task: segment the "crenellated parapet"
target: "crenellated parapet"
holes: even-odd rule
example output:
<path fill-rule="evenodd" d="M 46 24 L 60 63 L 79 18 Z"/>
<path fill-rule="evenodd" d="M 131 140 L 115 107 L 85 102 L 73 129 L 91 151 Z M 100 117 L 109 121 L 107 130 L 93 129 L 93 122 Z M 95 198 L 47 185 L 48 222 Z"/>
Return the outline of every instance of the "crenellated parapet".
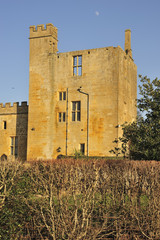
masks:
<path fill-rule="evenodd" d="M 26 100 L 25 102 L 21 102 L 21 104 L 18 103 L 20 102 L 14 102 L 13 105 L 9 102 L 9 103 L 2 104 L 4 103 L 0 103 L 0 115 L 7 114 L 27 114 L 28 112 L 28 106 Z"/>
<path fill-rule="evenodd" d="M 30 38 L 29 36 L 30 42 L 30 52 L 36 53 L 36 55 L 41 52 L 56 53 L 57 53 L 58 49 L 57 46 L 58 42 L 57 35 L 57 29 L 53 24 L 49 23 L 48 25 L 47 23 L 45 28 L 44 24 L 43 24 L 35 26 L 30 26 Z M 31 57 L 32 59 L 32 55 L 31 53 Z"/>
<path fill-rule="evenodd" d="M 35 26 L 30 26 L 30 39 L 33 38 L 43 37 L 47 37 L 51 36 L 55 39 L 57 40 L 57 29 L 53 24 L 49 23 L 50 24 L 46 24 L 46 29 L 44 25 L 44 24 L 39 25 Z"/>

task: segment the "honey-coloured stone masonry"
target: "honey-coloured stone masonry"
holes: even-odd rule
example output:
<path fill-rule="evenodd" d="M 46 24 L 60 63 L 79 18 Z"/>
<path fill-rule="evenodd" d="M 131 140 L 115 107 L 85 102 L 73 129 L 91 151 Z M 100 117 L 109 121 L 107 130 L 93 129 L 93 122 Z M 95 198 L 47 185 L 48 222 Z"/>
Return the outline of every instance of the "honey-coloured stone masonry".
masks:
<path fill-rule="evenodd" d="M 125 30 L 125 50 L 120 47 L 108 47 L 60 53 L 57 48 L 58 39 L 57 36 L 57 28 L 51 24 L 47 24 L 45 28 L 45 25 L 31 26 L 30 30 L 29 90 L 29 97 L 28 116 L 26 111 L 25 120 L 18 121 L 16 116 L 9 115 L 5 119 L 5 108 L 0 107 L 0 114 L 1 126 L 0 133 L 2 137 L 0 148 L 0 156 L 5 154 L 8 158 L 11 154 L 10 136 L 18 137 L 18 141 L 17 148 L 20 149 L 19 140 L 21 134 L 17 135 L 15 127 L 27 129 L 27 144 L 25 141 L 21 150 L 24 159 L 27 151 L 27 160 L 42 160 L 55 158 L 59 155 L 72 155 L 77 151 L 81 151 L 83 155 L 94 156 L 112 156 L 109 152 L 114 146 L 114 139 L 120 137 L 123 132 L 119 126 L 126 122 L 131 122 L 135 120 L 137 115 L 136 105 L 137 91 L 137 68 L 132 58 L 131 41 L 131 30 Z M 5 121 L 9 128 L 8 121 L 14 122 L 11 133 L 8 128 L 3 130 Z M 3 133 L 8 129 L 7 135 Z"/>
<path fill-rule="evenodd" d="M 12 106 L 10 102 L 5 104 L 6 105 L 0 104 L 0 157 L 2 160 L 9 159 L 15 159 L 15 157 L 17 157 L 22 160 L 26 160 L 27 154 L 27 136 L 28 116 L 28 107 L 27 102 L 22 102 L 20 106 L 19 103 L 15 102 Z"/>

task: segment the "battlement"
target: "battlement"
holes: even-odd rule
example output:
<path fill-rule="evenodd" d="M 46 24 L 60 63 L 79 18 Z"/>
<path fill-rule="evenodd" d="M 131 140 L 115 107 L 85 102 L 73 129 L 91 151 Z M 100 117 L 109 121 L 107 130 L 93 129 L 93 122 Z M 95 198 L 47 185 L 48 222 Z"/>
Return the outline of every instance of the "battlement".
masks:
<path fill-rule="evenodd" d="M 36 26 L 32 25 L 34 26 L 30 26 L 30 39 L 32 38 L 47 37 L 51 36 L 56 39 L 57 39 L 57 29 L 53 24 L 49 23 L 47 24 L 46 25 L 46 29 L 44 25 L 45 24 L 38 25 Z"/>
<path fill-rule="evenodd" d="M 24 113 L 28 113 L 28 107 L 27 102 L 21 102 L 21 105 L 19 105 L 19 102 L 14 102 L 12 106 L 10 102 L 8 103 L 4 103 L 6 104 L 0 103 L 0 114 L 13 114 Z"/>

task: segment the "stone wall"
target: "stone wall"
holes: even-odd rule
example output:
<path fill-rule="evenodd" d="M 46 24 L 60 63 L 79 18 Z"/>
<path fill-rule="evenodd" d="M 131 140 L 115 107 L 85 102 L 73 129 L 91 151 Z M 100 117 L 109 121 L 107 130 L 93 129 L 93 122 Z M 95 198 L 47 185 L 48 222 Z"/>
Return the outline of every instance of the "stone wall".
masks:
<path fill-rule="evenodd" d="M 136 107 L 135 105 L 137 81 L 137 69 L 132 58 L 131 43 L 130 44 L 131 33 L 129 29 L 125 33 L 125 51 L 120 47 L 108 47 L 96 49 L 82 50 L 63 53 L 57 53 L 57 29 L 52 25 L 47 26 L 37 27 L 32 26 L 30 34 L 30 78 L 29 101 L 29 116 L 28 139 L 28 159 L 48 159 L 55 158 L 58 154 L 71 155 L 76 151 L 79 151 L 82 144 L 85 148 L 85 154 L 89 153 L 90 156 L 110 156 L 109 150 L 114 147 L 113 140 L 122 134 L 121 128 L 115 127 L 122 124 L 126 121 L 131 123 L 136 117 Z M 73 107 L 73 102 L 80 102 L 81 106 L 80 113 L 81 114 L 80 121 L 73 121 L 72 117 Z M 74 63 L 78 59 L 80 55 L 81 62 L 79 66 L 77 64 L 77 70 L 80 69 L 80 74 L 74 74 Z M 87 126 L 87 97 L 89 94 L 89 121 Z M 66 94 L 65 100 L 59 98 L 59 94 Z M 81 90 L 85 95 L 76 90 L 81 86 Z M 30 130 L 34 127 L 34 131 Z"/>
<path fill-rule="evenodd" d="M 57 28 L 51 24 L 47 24 L 45 28 L 44 25 L 32 26 L 30 28 L 29 92 L 29 110 L 26 101 L 20 107 L 18 103 L 12 105 L 8 103 L 4 106 L 0 103 L 0 156 L 14 157 L 15 155 L 24 160 L 26 159 L 26 151 L 28 160 L 45 159 L 49 159 L 56 158 L 58 154 L 69 155 L 73 155 L 76 151 L 83 150 L 85 155 L 94 156 L 110 156 L 109 151 L 115 146 L 113 143 L 114 139 L 120 137 L 122 133 L 121 126 L 124 122 L 131 122 L 136 119 L 137 77 L 137 68 L 132 58 L 131 41 L 131 30 L 125 30 L 125 46 L 124 51 L 120 46 L 116 47 L 107 47 L 95 49 L 81 50 L 63 53 L 59 53 L 57 47 L 58 40 L 57 35 Z"/>
<path fill-rule="evenodd" d="M 66 146 L 67 148 L 67 154 L 72 155 L 76 150 L 80 150 L 80 144 L 85 143 L 85 155 L 87 152 L 87 96 L 78 92 L 77 89 L 81 86 L 81 90 L 88 94 L 89 94 L 89 156 L 110 156 L 109 152 L 114 146 L 112 141 L 122 135 L 121 128 L 116 128 L 116 126 L 124 123 L 125 121 L 130 122 L 136 119 L 136 106 L 135 106 L 137 78 L 137 70 L 132 58 L 125 53 L 120 47 L 109 47 L 107 48 L 93 49 L 63 53 L 58 53 L 56 61 L 56 75 L 57 77 L 54 82 L 54 124 L 55 122 L 53 132 L 55 133 L 54 142 L 53 140 L 55 146 L 53 156 L 57 155 L 56 150 L 60 148 L 62 154 L 66 154 Z M 58 122 L 58 112 L 67 112 L 67 101 L 58 101 L 58 93 L 61 92 L 67 91 L 68 88 L 68 119 L 67 130 L 66 127 L 66 122 Z M 82 76 L 73 76 L 73 57 L 82 55 Z M 72 121 L 72 101 L 81 101 L 81 121 Z M 66 139 L 66 129 L 67 131 L 67 142 Z"/>
<path fill-rule="evenodd" d="M 12 103 L 6 103 L 4 106 L 1 102 L 0 107 L 0 157 L 6 155 L 8 160 L 9 159 L 15 158 L 15 156 L 22 160 L 26 160 L 27 144 L 27 135 L 28 115 L 28 109 L 27 102 L 22 102 L 20 106 L 19 103 L 13 103 L 13 105 L 10 104 Z M 15 147 L 17 148 L 16 153 L 15 151 Z M 14 139 L 17 138 L 16 140 Z M 13 148 L 12 150 L 10 149 Z"/>

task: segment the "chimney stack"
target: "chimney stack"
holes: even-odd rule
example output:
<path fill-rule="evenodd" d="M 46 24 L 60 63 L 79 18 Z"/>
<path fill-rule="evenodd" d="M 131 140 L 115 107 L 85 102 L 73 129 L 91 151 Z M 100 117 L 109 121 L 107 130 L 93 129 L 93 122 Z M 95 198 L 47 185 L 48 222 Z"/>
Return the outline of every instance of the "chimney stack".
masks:
<path fill-rule="evenodd" d="M 125 30 L 125 50 L 126 54 L 130 56 L 132 59 L 132 55 L 131 42 L 131 31 L 132 30 L 129 29 Z"/>

